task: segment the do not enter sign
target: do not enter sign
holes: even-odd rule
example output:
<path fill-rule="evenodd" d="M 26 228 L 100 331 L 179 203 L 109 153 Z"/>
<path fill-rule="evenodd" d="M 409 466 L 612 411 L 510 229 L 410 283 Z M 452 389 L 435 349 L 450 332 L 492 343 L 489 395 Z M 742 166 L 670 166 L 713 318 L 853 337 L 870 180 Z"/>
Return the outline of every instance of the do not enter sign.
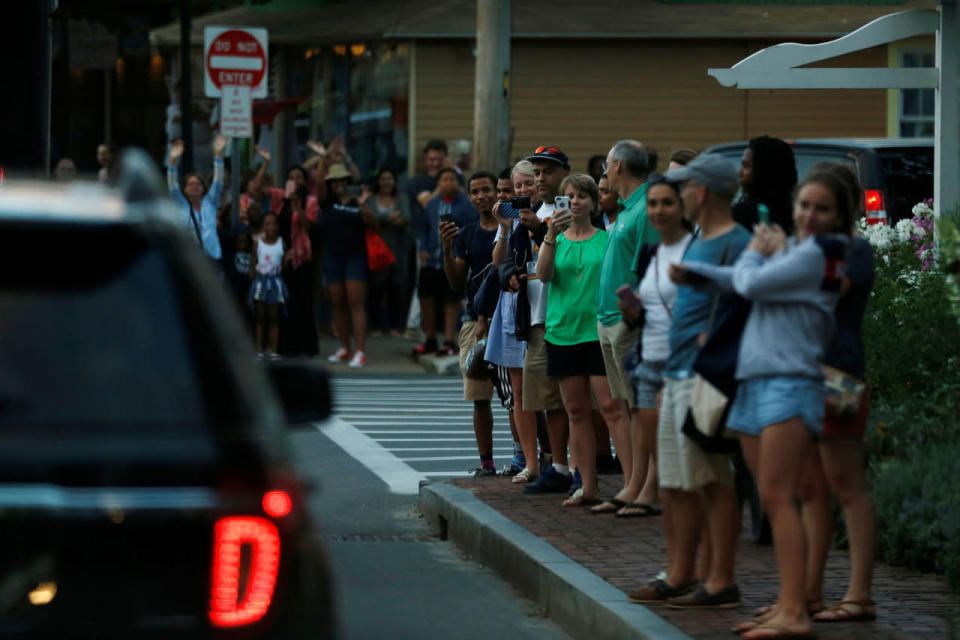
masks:
<path fill-rule="evenodd" d="M 219 97 L 223 86 L 242 86 L 250 88 L 252 97 L 267 97 L 267 73 L 268 67 L 267 30 L 258 28 L 206 27 L 204 31 L 204 40 L 205 94 L 209 97 Z"/>

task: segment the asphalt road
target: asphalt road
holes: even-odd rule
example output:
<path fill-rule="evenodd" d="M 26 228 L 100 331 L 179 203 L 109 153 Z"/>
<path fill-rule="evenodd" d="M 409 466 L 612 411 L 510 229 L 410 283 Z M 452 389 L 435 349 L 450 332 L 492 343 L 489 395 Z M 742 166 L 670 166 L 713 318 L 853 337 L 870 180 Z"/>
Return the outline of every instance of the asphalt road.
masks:
<path fill-rule="evenodd" d="M 392 377 L 388 378 L 344 378 L 334 381 L 338 416 L 324 424 L 292 430 L 297 465 L 303 477 L 315 487 L 310 506 L 324 537 L 334 571 L 343 640 L 392 639 L 561 639 L 569 637 L 495 574 L 459 552 L 453 544 L 434 537 L 415 507 L 417 498 L 409 484 L 422 476 L 440 478 L 467 473 L 466 468 L 478 466 L 468 404 L 460 400 L 459 381 L 431 376 Z M 502 408 L 497 413 L 497 430 L 507 429 Z M 404 433 L 400 431 L 455 432 L 432 435 Z M 414 458 L 455 458 L 451 460 L 410 460 Z M 364 465 L 373 466 L 393 484 Z M 419 451 L 388 451 L 392 449 L 424 449 Z M 413 437 L 422 440 L 391 441 Z"/>

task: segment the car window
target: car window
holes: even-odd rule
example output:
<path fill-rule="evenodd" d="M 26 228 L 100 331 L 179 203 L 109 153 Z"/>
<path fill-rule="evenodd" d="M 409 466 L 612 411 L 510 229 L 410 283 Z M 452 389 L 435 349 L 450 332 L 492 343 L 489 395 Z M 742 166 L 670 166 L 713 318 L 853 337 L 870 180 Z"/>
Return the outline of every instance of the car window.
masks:
<path fill-rule="evenodd" d="M 809 173 L 811 168 L 815 165 L 821 162 L 827 162 L 843 164 L 849 167 L 855 174 L 859 175 L 859 169 L 855 154 L 838 149 L 825 149 L 794 147 L 794 153 L 797 170 L 798 180 L 802 181 Z"/>
<path fill-rule="evenodd" d="M 12 251 L 1 256 L 0 296 L 0 436 L 4 438 L 33 433 L 36 437 L 85 434 L 90 439 L 145 435 L 156 438 L 204 432 L 208 419 L 170 267 L 161 251 L 130 234 L 78 232 L 45 236 L 23 235 L 4 228 L 5 240 L 43 251 L 31 264 L 14 264 L 26 254 Z"/>
<path fill-rule="evenodd" d="M 933 197 L 933 168 L 934 156 L 933 149 L 929 147 L 909 148 L 889 148 L 877 150 L 884 170 L 888 203 L 887 207 L 895 219 L 909 217 L 913 206 L 923 200 Z"/>

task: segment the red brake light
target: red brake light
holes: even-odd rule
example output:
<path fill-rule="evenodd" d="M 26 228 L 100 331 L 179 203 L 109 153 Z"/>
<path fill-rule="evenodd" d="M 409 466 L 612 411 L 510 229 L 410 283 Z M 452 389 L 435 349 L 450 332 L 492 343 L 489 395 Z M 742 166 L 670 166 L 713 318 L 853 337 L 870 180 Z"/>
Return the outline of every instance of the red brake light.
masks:
<path fill-rule="evenodd" d="M 883 191 L 874 189 L 866 189 L 864 192 L 864 206 L 866 214 L 867 224 L 885 224 L 887 221 L 887 214 L 885 208 L 885 200 Z"/>
<path fill-rule="evenodd" d="M 262 505 L 265 513 L 270 516 L 276 518 L 281 518 L 289 514 L 292 509 L 292 500 L 287 492 L 280 490 L 274 490 L 266 493 L 263 498 Z"/>
<path fill-rule="evenodd" d="M 209 617 L 213 625 L 219 627 L 233 627 L 252 623 L 261 619 L 266 613 L 272 600 L 279 567 L 280 549 L 280 536 L 274 524 L 262 518 L 239 516 L 222 518 L 215 525 Z M 249 546 L 249 554 L 243 554 L 243 546 Z"/>

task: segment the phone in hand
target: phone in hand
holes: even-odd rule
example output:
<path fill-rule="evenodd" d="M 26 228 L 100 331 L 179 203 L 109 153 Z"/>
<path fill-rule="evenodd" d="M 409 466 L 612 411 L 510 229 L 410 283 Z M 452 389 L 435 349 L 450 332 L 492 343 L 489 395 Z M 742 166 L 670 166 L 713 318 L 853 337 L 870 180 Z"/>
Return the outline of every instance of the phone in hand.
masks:
<path fill-rule="evenodd" d="M 525 209 L 530 209 L 531 205 L 531 201 L 529 196 L 518 196 L 511 198 L 510 203 L 512 207 L 518 211 Z"/>
<path fill-rule="evenodd" d="M 632 307 L 636 308 L 640 306 L 640 302 L 629 285 L 625 284 L 617 289 L 616 294 L 619 300 Z"/>
<path fill-rule="evenodd" d="M 515 219 L 519 217 L 519 209 L 513 206 L 512 202 L 501 202 L 496 213 L 502 218 L 507 219 Z"/>
<path fill-rule="evenodd" d="M 440 222 L 444 223 L 452 223 L 454 222 L 454 218 L 452 213 L 444 213 L 440 215 Z"/>
<path fill-rule="evenodd" d="M 569 211 L 570 207 L 570 196 L 555 196 L 555 210 L 559 211 L 564 209 Z"/>
<path fill-rule="evenodd" d="M 757 206 L 758 219 L 760 223 L 767 225 L 771 224 L 770 223 L 770 212 L 768 207 L 764 203 L 759 203 Z"/>

